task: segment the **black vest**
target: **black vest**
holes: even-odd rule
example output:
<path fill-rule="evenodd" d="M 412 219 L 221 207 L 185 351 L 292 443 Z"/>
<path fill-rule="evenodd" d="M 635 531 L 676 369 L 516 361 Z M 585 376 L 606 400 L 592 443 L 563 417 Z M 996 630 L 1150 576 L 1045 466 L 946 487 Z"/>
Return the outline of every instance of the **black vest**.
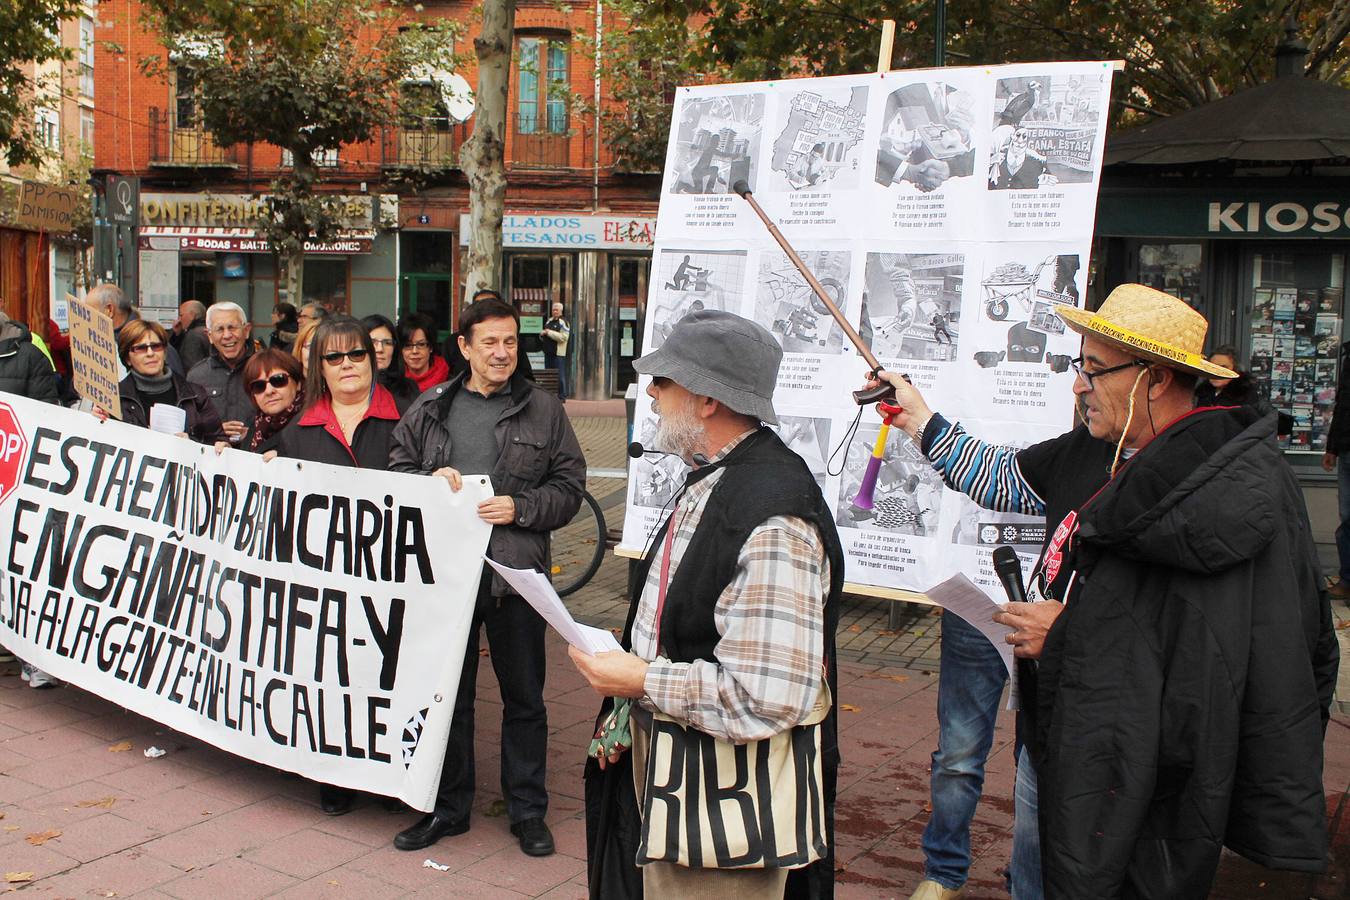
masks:
<path fill-rule="evenodd" d="M 722 468 L 726 469 L 708 499 L 694 535 L 670 579 L 659 635 L 664 654 L 673 661 L 715 660 L 715 647 L 719 639 L 714 616 L 716 601 L 735 576 L 738 554 L 752 531 L 774 515 L 796 516 L 816 526 L 830 564 L 830 591 L 824 607 L 825 657 L 833 663 L 839 600 L 843 589 L 845 561 L 835 524 L 813 476 L 802 459 L 786 447 L 772 430 L 762 427 L 739 444 L 720 462 L 694 470 L 687 478 L 686 487 Z M 652 542 L 652 549 L 635 565 L 625 639 L 631 639 L 631 626 L 656 548 L 663 542 L 672 519 L 669 515 Z"/>

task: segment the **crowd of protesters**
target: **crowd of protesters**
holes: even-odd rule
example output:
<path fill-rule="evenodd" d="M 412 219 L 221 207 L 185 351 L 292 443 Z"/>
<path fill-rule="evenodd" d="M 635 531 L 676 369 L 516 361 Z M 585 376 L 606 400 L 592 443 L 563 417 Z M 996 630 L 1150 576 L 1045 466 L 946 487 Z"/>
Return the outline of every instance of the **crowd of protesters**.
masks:
<path fill-rule="evenodd" d="M 1084 344 L 1072 367 L 1080 425 L 1060 437 L 1021 450 L 983 442 L 940 414 L 900 374 L 874 373 L 868 387 L 888 382 L 903 409 L 894 421 L 948 485 L 986 508 L 1047 518 L 1046 540 L 1027 594 L 996 615 L 1019 662 L 1016 810 L 1008 884 L 1013 897 L 1206 897 L 1224 846 L 1271 867 L 1320 872 L 1328 854 L 1320 756 L 1338 661 L 1328 602 L 1301 494 L 1274 440 L 1283 423 L 1251 394 L 1232 347 L 1201 355 L 1207 323 L 1177 299 L 1140 285 L 1122 285 L 1096 311 L 1056 310 Z M 588 858 L 592 897 L 832 896 L 838 693 L 833 640 L 844 577 L 840 537 L 814 476 L 771 430 L 781 347 L 763 327 L 728 312 L 697 311 L 679 322 L 660 349 L 637 360 L 659 421 L 654 450 L 683 458 L 692 471 L 633 576 L 622 653 L 570 655 L 602 699 L 587 771 Z M 535 385 L 520 347 L 519 316 L 495 291 L 479 292 L 442 346 L 433 321 L 418 314 L 357 320 L 314 303 L 278 305 L 266 349 L 237 304 L 184 302 L 172 330 L 140 318 L 117 288 L 105 284 L 85 298 L 113 318 L 122 365 L 121 420 L 153 428 L 156 406 L 173 407 L 181 438 L 262 455 L 443 478 L 457 492 L 467 475 L 489 475 L 494 492 L 476 511 L 493 528 L 487 556 L 503 565 L 548 570 L 548 534 L 576 514 L 585 486 L 585 459 L 559 398 Z M 502 698 L 501 785 L 513 835 L 531 857 L 555 852 L 547 817 L 548 713 L 544 698 L 544 622 L 498 575 L 484 568 L 435 806 L 392 841 L 409 852 L 469 830 L 475 785 L 474 712 L 480 631 L 485 630 Z M 945 613 L 930 820 L 922 840 L 926 864 L 917 899 L 960 897 L 970 862 L 970 832 L 1007 670 L 984 636 Z M 55 403 L 70 389 L 27 328 L 0 316 L 0 389 Z M 345 787 L 318 785 L 322 812 L 342 816 L 361 799 Z M 565 357 L 570 330 L 555 306 L 548 367 Z M 698 754 L 711 774 L 681 783 L 682 761 Z M 23 676 L 35 688 L 53 681 L 27 664 Z M 651 801 L 656 783 L 686 811 Z"/>

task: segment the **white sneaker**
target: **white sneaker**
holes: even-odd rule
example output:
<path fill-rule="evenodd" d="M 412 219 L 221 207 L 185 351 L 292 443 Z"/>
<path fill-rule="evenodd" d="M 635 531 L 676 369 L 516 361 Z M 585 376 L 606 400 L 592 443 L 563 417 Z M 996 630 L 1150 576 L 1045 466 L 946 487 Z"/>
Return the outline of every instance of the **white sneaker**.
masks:
<path fill-rule="evenodd" d="M 961 889 L 950 889 L 931 879 L 925 879 L 911 896 L 909 900 L 955 900 L 960 897 L 962 893 Z"/>
<path fill-rule="evenodd" d="M 26 663 L 20 663 L 20 676 L 22 681 L 26 683 L 30 681 L 30 673 L 31 667 Z"/>
<path fill-rule="evenodd" d="M 27 681 L 32 688 L 39 689 L 57 687 L 58 681 L 47 673 L 35 667 L 25 663 L 24 666 Z"/>

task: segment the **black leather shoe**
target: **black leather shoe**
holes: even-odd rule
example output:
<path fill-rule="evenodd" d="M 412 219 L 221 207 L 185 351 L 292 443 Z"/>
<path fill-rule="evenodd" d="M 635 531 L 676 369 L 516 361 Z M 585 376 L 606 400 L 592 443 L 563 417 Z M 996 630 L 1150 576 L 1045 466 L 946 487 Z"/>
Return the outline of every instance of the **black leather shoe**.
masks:
<path fill-rule="evenodd" d="M 467 817 L 459 820 L 446 819 L 432 813 L 426 815 L 414 825 L 399 833 L 394 840 L 394 846 L 398 849 L 406 851 L 419 850 L 434 844 L 444 837 L 462 834 L 469 830 L 469 821 Z"/>
<path fill-rule="evenodd" d="M 355 799 L 355 792 L 349 789 L 327 784 L 320 784 L 320 809 L 327 816 L 340 816 L 352 811 Z"/>
<path fill-rule="evenodd" d="M 540 857 L 551 855 L 556 851 L 553 836 L 542 818 L 536 817 L 523 820 L 511 825 L 511 831 L 518 839 L 522 852 L 529 856 Z"/>

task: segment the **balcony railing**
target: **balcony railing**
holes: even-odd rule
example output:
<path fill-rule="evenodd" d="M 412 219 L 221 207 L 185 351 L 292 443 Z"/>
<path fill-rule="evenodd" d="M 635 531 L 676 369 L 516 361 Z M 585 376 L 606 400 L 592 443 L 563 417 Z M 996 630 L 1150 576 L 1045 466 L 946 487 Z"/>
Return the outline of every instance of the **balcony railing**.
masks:
<path fill-rule="evenodd" d="M 158 166 L 208 167 L 231 167 L 237 164 L 235 149 L 231 147 L 220 147 L 214 140 L 210 132 L 198 124 L 183 125 L 178 123 L 170 110 L 151 107 L 149 111 L 149 124 L 151 148 L 151 164 Z"/>
<path fill-rule="evenodd" d="M 382 165 L 389 167 L 459 168 L 459 151 L 469 134 L 469 126 L 465 124 L 454 124 L 446 118 L 429 117 L 418 121 L 417 127 L 401 127 L 384 130 L 381 143 Z"/>
<path fill-rule="evenodd" d="M 508 151 L 508 165 L 517 168 L 569 168 L 570 164 L 571 137 L 567 130 L 565 117 L 542 117 L 532 112 L 517 114 L 515 128 Z"/>

